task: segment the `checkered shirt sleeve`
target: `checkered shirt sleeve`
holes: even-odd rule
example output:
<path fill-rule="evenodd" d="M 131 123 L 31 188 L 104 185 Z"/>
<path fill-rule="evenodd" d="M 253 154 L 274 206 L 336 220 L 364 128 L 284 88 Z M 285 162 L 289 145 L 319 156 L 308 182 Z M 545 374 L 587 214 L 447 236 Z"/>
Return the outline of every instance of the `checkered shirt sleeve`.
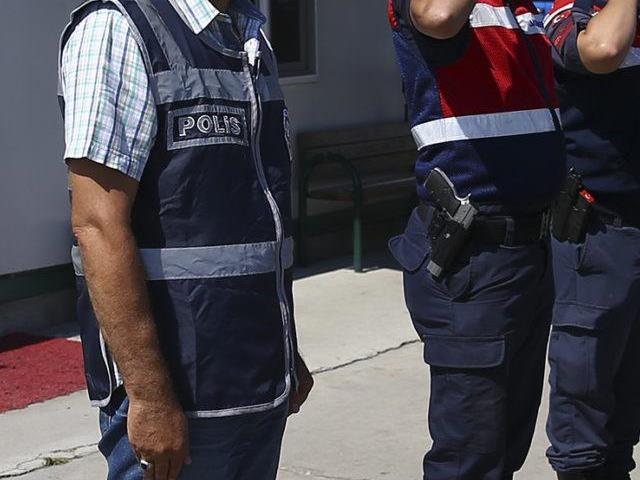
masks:
<path fill-rule="evenodd" d="M 126 19 L 120 12 L 112 10 L 98 10 L 88 15 L 77 27 L 70 37 L 63 51 L 60 68 L 62 91 L 65 102 L 65 159 L 86 158 L 117 170 L 135 179 L 140 180 L 157 134 L 157 115 L 154 101 L 141 51 Z"/>

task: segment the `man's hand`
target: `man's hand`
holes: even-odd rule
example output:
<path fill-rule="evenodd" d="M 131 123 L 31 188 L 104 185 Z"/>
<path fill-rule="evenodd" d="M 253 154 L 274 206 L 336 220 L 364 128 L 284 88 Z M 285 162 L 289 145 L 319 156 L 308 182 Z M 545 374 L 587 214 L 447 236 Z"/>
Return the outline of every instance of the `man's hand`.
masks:
<path fill-rule="evenodd" d="M 145 474 L 145 480 L 177 480 L 183 465 L 190 463 L 189 454 L 187 421 L 180 405 L 161 399 L 150 401 L 130 399 L 127 423 L 129 439 L 135 453 L 139 459 L 149 462 L 152 466 Z"/>
<path fill-rule="evenodd" d="M 314 385 L 314 380 L 304 361 L 299 354 L 296 354 L 296 369 L 298 380 L 298 387 L 296 391 L 292 393 L 290 398 L 289 413 L 291 414 L 295 414 L 299 413 L 301 407 L 307 399 Z"/>
<path fill-rule="evenodd" d="M 140 458 L 154 464 L 152 475 L 146 477 L 155 480 L 175 480 L 188 454 L 187 425 L 174 391 L 171 377 L 161 350 L 155 323 L 149 302 L 146 277 L 131 226 L 131 210 L 139 187 L 136 181 L 117 171 L 86 159 L 69 160 L 72 195 L 72 225 L 80 248 L 85 276 L 94 311 L 107 344 L 122 374 L 130 404 L 128 422 L 130 441 Z"/>
<path fill-rule="evenodd" d="M 477 0 L 411 0 L 410 9 L 411 19 L 416 29 L 425 35 L 437 39 L 447 39 L 452 38 L 457 35 L 468 21 Z"/>

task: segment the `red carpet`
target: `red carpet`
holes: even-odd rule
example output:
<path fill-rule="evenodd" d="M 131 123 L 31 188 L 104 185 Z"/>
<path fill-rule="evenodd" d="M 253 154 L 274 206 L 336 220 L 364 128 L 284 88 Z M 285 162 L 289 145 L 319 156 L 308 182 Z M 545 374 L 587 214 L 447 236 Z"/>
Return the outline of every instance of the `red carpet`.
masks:
<path fill-rule="evenodd" d="M 31 404 L 43 401 L 85 389 L 81 343 L 58 338 L 52 339 L 22 334 L 12 334 L 0 338 L 0 412 L 23 408 Z"/>

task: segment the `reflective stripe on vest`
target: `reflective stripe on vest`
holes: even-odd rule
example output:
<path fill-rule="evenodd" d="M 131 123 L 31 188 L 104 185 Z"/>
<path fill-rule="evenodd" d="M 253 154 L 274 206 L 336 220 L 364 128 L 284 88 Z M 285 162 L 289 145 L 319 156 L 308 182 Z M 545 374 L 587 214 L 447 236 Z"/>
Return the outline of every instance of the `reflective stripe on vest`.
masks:
<path fill-rule="evenodd" d="M 240 101 L 247 102 L 251 100 L 245 84 L 247 75 L 243 72 L 237 72 L 225 70 L 212 70 L 192 68 L 178 76 L 174 71 L 159 72 L 150 78 L 158 94 L 160 103 L 174 103 L 202 98 L 214 98 L 232 101 Z M 257 87 L 262 102 L 280 101 L 284 99 L 277 77 L 273 76 L 262 77 Z M 190 85 L 191 89 L 182 89 L 178 87 L 184 84 Z M 210 87 L 205 89 L 205 85 Z"/>
<path fill-rule="evenodd" d="M 551 111 L 545 107 L 541 109 L 452 117 L 439 119 L 417 125 L 411 130 L 419 150 L 431 145 L 454 141 L 519 135 L 554 131 L 556 129 Z M 559 117 L 559 110 L 555 111 Z"/>
<path fill-rule="evenodd" d="M 486 4 L 476 4 L 470 16 L 470 26 L 474 28 L 499 27 L 510 29 L 520 29 L 525 33 L 531 35 L 540 34 L 544 34 L 544 30 L 542 22 L 539 16 L 529 13 L 518 15 L 515 19 L 509 7 L 496 7 Z"/>
<path fill-rule="evenodd" d="M 277 268 L 277 242 L 265 242 L 265 243 L 231 245 L 204 247 L 153 249 L 140 249 L 139 254 L 144 266 L 149 281 L 219 278 L 253 275 L 275 272 Z M 289 238 L 284 241 L 282 246 L 283 268 L 288 270 L 293 264 L 294 240 Z M 75 272 L 77 276 L 84 276 L 84 272 L 79 247 L 72 247 L 72 258 Z"/>

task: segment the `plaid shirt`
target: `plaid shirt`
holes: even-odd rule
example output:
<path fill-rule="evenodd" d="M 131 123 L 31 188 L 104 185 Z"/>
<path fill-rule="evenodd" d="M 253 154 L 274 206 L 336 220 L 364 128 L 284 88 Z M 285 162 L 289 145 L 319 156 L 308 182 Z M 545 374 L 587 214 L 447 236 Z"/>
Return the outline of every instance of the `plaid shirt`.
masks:
<path fill-rule="evenodd" d="M 72 33 L 62 53 L 60 72 L 62 91 L 65 102 L 65 159 L 86 158 L 117 170 L 135 179 L 140 180 L 156 138 L 157 128 L 157 114 L 140 46 L 132 34 L 127 20 L 120 12 L 113 10 L 99 10 L 87 16 Z M 184 21 L 194 33 L 212 35 L 218 41 L 231 48 L 238 49 L 240 40 L 232 25 L 231 17 L 221 13 L 207 0 L 169 0 Z"/>

